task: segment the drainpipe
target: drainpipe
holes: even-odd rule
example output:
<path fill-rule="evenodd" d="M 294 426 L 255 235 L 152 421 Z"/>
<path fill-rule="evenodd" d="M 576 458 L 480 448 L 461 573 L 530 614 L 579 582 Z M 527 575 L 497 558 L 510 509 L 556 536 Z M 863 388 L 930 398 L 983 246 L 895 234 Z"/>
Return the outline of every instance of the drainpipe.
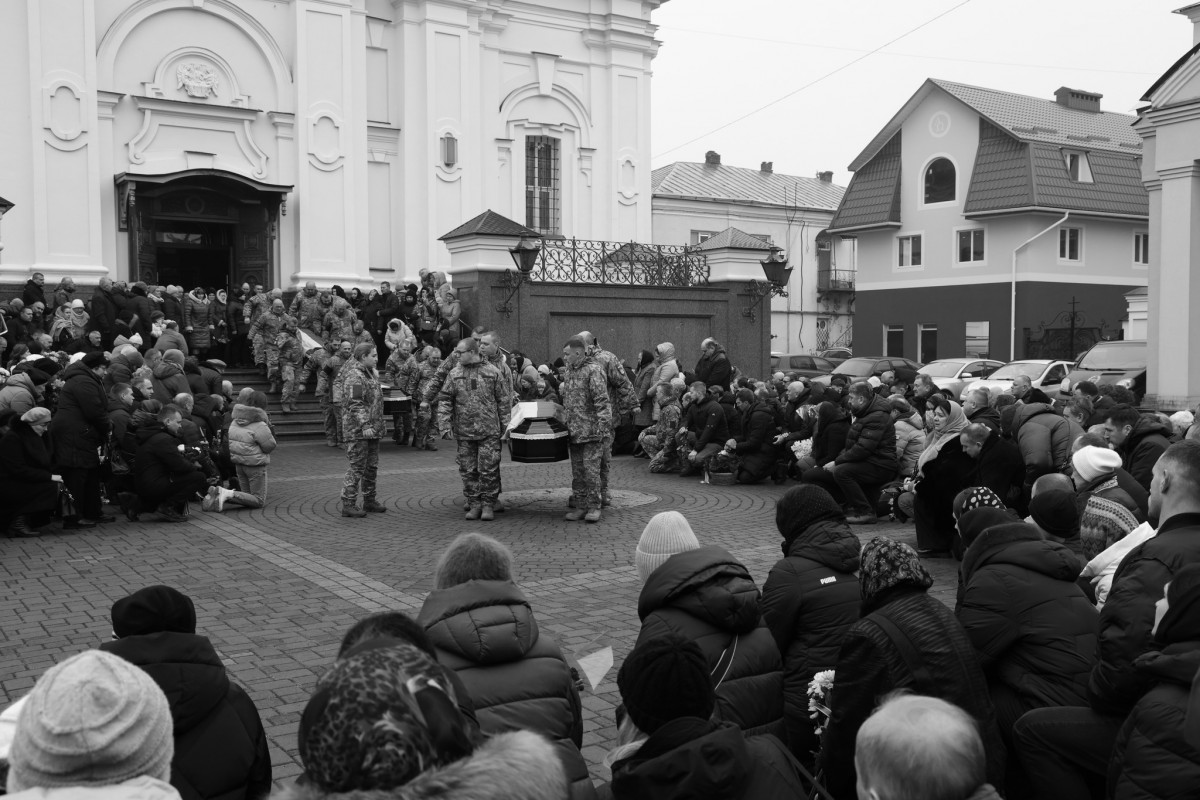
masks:
<path fill-rule="evenodd" d="M 1016 360 L 1015 349 L 1016 321 L 1017 293 L 1017 256 L 1020 251 L 1037 239 L 1055 229 L 1067 221 L 1071 212 L 1067 210 L 1063 217 L 1050 226 L 1024 241 L 1013 250 L 1011 272 L 1010 336 L 1010 360 Z"/>

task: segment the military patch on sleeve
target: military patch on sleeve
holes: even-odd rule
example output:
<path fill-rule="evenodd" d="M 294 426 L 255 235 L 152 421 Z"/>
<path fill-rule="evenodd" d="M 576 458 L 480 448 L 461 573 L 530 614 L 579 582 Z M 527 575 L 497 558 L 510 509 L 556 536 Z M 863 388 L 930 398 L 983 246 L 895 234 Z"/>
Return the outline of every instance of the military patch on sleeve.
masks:
<path fill-rule="evenodd" d="M 470 386 L 472 390 L 478 390 L 478 383 L 477 379 L 473 378 L 470 381 Z"/>
<path fill-rule="evenodd" d="M 364 397 L 364 393 L 365 387 L 360 384 L 356 384 L 351 387 L 350 396 L 352 400 L 362 400 Z"/>

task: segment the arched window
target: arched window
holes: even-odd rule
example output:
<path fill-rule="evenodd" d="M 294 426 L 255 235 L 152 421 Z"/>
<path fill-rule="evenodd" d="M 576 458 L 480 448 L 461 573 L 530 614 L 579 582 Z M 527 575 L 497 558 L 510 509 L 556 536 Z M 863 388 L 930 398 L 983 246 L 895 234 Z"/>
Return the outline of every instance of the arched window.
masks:
<path fill-rule="evenodd" d="M 947 202 L 953 202 L 956 198 L 956 171 L 952 162 L 945 158 L 937 158 L 929 164 L 925 171 L 924 180 L 924 203 L 929 204 Z"/>

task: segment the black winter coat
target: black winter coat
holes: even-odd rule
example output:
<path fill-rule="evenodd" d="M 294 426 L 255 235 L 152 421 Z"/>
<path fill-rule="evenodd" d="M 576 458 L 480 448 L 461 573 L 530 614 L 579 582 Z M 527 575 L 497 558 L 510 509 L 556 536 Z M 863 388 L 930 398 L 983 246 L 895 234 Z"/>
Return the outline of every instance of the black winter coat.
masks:
<path fill-rule="evenodd" d="M 527 728 L 555 741 L 569 779 L 573 782 L 572 797 L 590 797 L 591 784 L 586 763 L 580 752 L 583 731 L 582 705 L 569 668 L 558 645 L 549 636 L 541 635 L 529 602 L 517 585 L 506 581 L 470 581 L 452 588 L 430 591 L 417 618 L 437 650 L 439 662 L 457 673 L 473 702 L 480 729 L 486 733 Z"/>
<path fill-rule="evenodd" d="M 154 310 L 153 304 L 149 299 L 145 290 L 138 286 L 132 286 L 129 307 L 138 318 L 132 327 L 133 332 L 141 335 L 144 349 L 148 348 L 151 344 L 151 315 Z"/>
<path fill-rule="evenodd" d="M 839 650 L 846 632 L 858 619 L 861 597 L 857 576 L 861 544 L 845 522 L 819 521 L 790 542 L 783 542 L 784 556 L 771 570 L 763 587 L 762 600 L 763 614 L 783 658 L 784 674 L 784 713 L 789 747 L 799 758 L 806 758 L 817 746 L 813 722 L 809 717 L 807 688 L 815 673 L 836 667 Z"/>
<path fill-rule="evenodd" d="M 76 362 L 65 369 L 62 376 L 65 384 L 59 394 L 57 411 L 52 419 L 50 430 L 54 444 L 54 464 L 64 468 L 91 468 L 101 466 L 98 450 L 105 442 L 109 431 L 108 402 L 101 379 L 81 362 Z"/>
<path fill-rule="evenodd" d="M 776 451 L 773 442 L 775 434 L 775 416 L 764 402 L 757 401 L 742 415 L 741 433 L 733 435 L 738 441 L 736 452 L 741 460 L 740 470 L 747 473 L 745 482 L 751 483 L 759 481 L 771 474 L 774 464 Z"/>
<path fill-rule="evenodd" d="M 180 478 L 199 468 L 194 463 L 183 456 L 179 449 L 182 441 L 168 432 L 156 418 L 151 418 L 135 430 L 134 437 L 137 444 L 133 473 L 138 493 L 149 496 L 161 496 L 171 493 L 174 485 Z"/>
<path fill-rule="evenodd" d="M 1067 547 L 1043 539 L 1035 527 L 1017 524 L 987 529 L 972 542 L 964 555 L 962 569 L 964 591 L 955 613 L 978 653 L 980 665 L 991 679 L 1009 686 L 1029 709 L 1051 706 L 1086 706 L 1087 681 L 1096 660 L 1099 613 L 1075 582 L 1079 572 L 1078 560 Z"/>
<path fill-rule="evenodd" d="M 33 486 L 50 484 L 52 480 L 50 448 L 44 438 L 40 436 L 27 424 L 17 419 L 12 422 L 9 430 L 0 437 L 0 507 L 7 511 L 21 508 L 33 491 Z"/>
<path fill-rule="evenodd" d="M 1178 570 L 1189 564 L 1200 563 L 1200 513 L 1186 513 L 1173 516 L 1161 522 L 1156 535 L 1134 548 L 1119 565 L 1114 575 L 1110 592 L 1100 615 L 1099 660 L 1092 672 L 1088 687 L 1089 704 L 1100 713 L 1125 715 L 1153 683 L 1149 676 L 1134 667 L 1135 658 L 1150 650 L 1156 600 L 1162 596 L 1163 588 Z"/>
<path fill-rule="evenodd" d="M 170 782 L 185 800 L 259 800 L 271 792 L 272 771 L 266 736 L 256 707 L 243 688 L 230 680 L 218 655 L 207 637 L 177 632 L 160 632 L 101 643 L 100 649 L 124 658 L 149 674 L 167 696 L 174 724 L 175 755 L 171 767 Z"/>
<path fill-rule="evenodd" d="M 723 446 L 730 436 L 724 413 L 720 405 L 715 399 L 706 396 L 704 400 L 697 402 L 692 402 L 685 411 L 684 426 L 697 437 L 695 447 L 698 451 L 711 443 Z"/>
<path fill-rule="evenodd" d="M 968 486 L 981 486 L 989 488 L 1008 505 L 1015 506 L 1019 501 L 1021 488 L 1023 484 L 1025 467 L 1018 447 L 1010 441 L 1002 438 L 997 427 L 985 442 L 968 477 Z"/>
<path fill-rule="evenodd" d="M 890 413 L 890 405 L 882 398 L 874 395 L 870 403 L 862 413 L 854 417 L 847 435 L 844 448 L 834 461 L 838 464 L 857 462 L 863 462 L 894 470 L 898 469 L 896 454 L 896 437 L 893 420 Z"/>
<path fill-rule="evenodd" d="M 1018 405 L 1013 417 L 1012 437 L 1017 443 L 1025 465 L 1025 485 L 1030 486 L 1041 475 L 1059 471 L 1070 459 L 1070 426 L 1066 419 L 1055 413 L 1048 405 L 1040 403 Z"/>
<path fill-rule="evenodd" d="M 36 302 L 41 302 L 45 307 L 49 308 L 45 298 L 43 287 L 35 282 L 33 279 L 29 279 L 23 288 L 22 295 L 22 301 L 26 307 L 32 306 Z M 51 313 L 54 309 L 50 309 Z"/>
<path fill-rule="evenodd" d="M 987 774 L 990 784 L 1003 785 L 1004 750 L 984 676 L 971 643 L 949 608 L 923 591 L 902 584 L 881 593 L 862 609 L 868 614 L 849 628 L 838 657 L 830 720 L 825 732 L 821 755 L 826 787 L 837 800 L 855 799 L 856 772 L 853 759 L 857 732 L 883 696 L 902 687 L 915 693 L 938 697 L 959 706 L 978 721 L 987 756 Z M 876 620 L 886 619 L 906 637 L 925 673 L 920 680 L 898 644 Z"/>
<path fill-rule="evenodd" d="M 726 649 L 734 646 L 732 662 L 718 689 L 716 718 L 734 723 L 748 734 L 773 733 L 783 739 L 783 669 L 779 651 L 762 615 L 759 592 L 746 568 L 722 547 L 710 546 L 673 555 L 649 576 L 639 596 L 638 611 L 642 624 L 637 643 L 671 632 L 694 641 L 704 653 L 711 671 L 718 665 Z"/>
<path fill-rule="evenodd" d="M 101 334 L 101 343 L 105 349 L 111 349 L 115 333 L 115 327 L 118 311 L 117 305 L 110 292 L 97 288 L 90 301 L 90 309 L 89 330 L 98 330 Z"/>
<path fill-rule="evenodd" d="M 999 411 L 991 406 L 974 409 L 971 414 L 966 417 L 969 424 L 982 424 L 988 427 L 998 438 L 1001 433 L 1001 420 Z"/>
<path fill-rule="evenodd" d="M 1192 683 L 1200 668 L 1200 642 L 1171 644 L 1161 651 L 1147 652 L 1136 659 L 1135 666 L 1139 672 L 1157 683 L 1134 707 L 1119 731 L 1108 773 L 1108 797 L 1123 800 L 1187 800 L 1195 797 L 1200 780 L 1200 751 L 1185 739 L 1184 729 Z"/>
<path fill-rule="evenodd" d="M 732 394 L 726 392 L 718 401 L 725 418 L 728 438 L 740 438 L 743 434 L 743 427 L 742 417 L 737 410 L 735 401 Z"/>
<path fill-rule="evenodd" d="M 828 463 L 835 460 L 845 447 L 851 424 L 848 417 L 839 412 L 839 417 L 828 422 L 818 423 L 814 430 L 811 456 L 817 466 L 823 466 Z"/>
<path fill-rule="evenodd" d="M 732 366 L 724 349 L 719 349 L 710 357 L 704 357 L 699 360 L 695 369 L 695 380 L 704 382 L 705 386 L 714 386 L 729 387 L 732 379 Z"/>
<path fill-rule="evenodd" d="M 976 463 L 962 450 L 960 438 L 955 437 L 944 443 L 937 455 L 922 466 L 923 479 L 918 483 L 916 490 L 916 503 L 920 504 L 922 511 L 916 518 L 919 529 L 920 541 L 930 543 L 936 549 L 950 549 L 955 537 L 955 522 L 952 511 L 953 501 L 958 493 L 972 485 L 970 478 Z"/>
<path fill-rule="evenodd" d="M 177 322 L 181 331 L 185 326 L 183 303 L 172 295 L 164 293 L 162 297 L 162 311 L 166 320 L 173 320 Z"/>
<path fill-rule="evenodd" d="M 796 763 L 775 736 L 748 736 L 733 725 L 685 717 L 668 722 L 647 739 L 633 755 L 613 764 L 613 781 L 601 795 L 619 800 L 691 800 L 699 798 L 718 800 L 777 800 L 803 797 L 804 788 Z"/>
<path fill-rule="evenodd" d="M 1155 419 L 1140 417 L 1120 449 L 1124 469 L 1144 488 L 1149 490 L 1154 464 L 1169 445 L 1173 431 Z"/>

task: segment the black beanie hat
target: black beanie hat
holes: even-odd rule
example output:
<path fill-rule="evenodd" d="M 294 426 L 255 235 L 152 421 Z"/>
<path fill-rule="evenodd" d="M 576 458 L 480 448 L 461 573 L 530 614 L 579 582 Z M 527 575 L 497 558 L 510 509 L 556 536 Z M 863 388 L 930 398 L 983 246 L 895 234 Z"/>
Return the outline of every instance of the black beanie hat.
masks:
<path fill-rule="evenodd" d="M 196 615 L 193 601 L 177 590 L 164 585 L 155 585 L 140 590 L 113 603 L 111 614 L 114 634 L 119 638 L 167 631 L 194 634 L 196 630 Z"/>
<path fill-rule="evenodd" d="M 784 540 L 784 550 L 785 554 L 792 541 L 815 523 L 822 521 L 845 521 L 844 510 L 824 488 L 811 484 L 802 484 L 789 490 L 776 502 L 776 525 Z"/>
<path fill-rule="evenodd" d="M 1070 539 L 1078 536 L 1080 532 L 1080 517 L 1074 494 L 1065 490 L 1053 490 L 1040 493 L 1029 502 L 1030 515 L 1034 523 L 1048 535 L 1063 539 Z"/>
<path fill-rule="evenodd" d="M 617 682 L 622 699 L 630 718 L 640 731 L 649 735 L 670 721 L 684 717 L 710 719 L 715 705 L 715 696 L 706 659 L 698 646 L 692 641 L 673 632 L 653 637 L 640 644 L 627 656 L 618 673 Z"/>

